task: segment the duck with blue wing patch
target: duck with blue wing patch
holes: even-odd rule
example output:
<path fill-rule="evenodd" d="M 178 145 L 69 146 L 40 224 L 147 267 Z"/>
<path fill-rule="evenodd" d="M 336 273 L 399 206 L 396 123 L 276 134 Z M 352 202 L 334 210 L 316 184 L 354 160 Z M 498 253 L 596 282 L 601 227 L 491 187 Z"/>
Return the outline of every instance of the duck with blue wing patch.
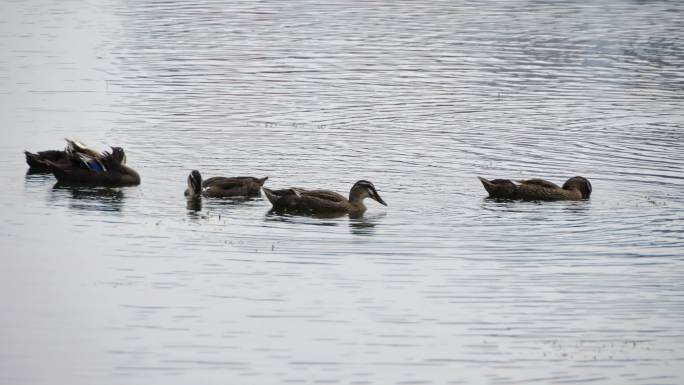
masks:
<path fill-rule="evenodd" d="M 67 143 L 67 145 L 64 150 L 49 150 L 32 153 L 28 151 L 24 151 L 26 161 L 29 166 L 28 173 L 48 173 L 52 172 L 52 166 L 47 163 L 48 161 L 57 164 L 61 164 L 68 165 L 71 161 L 70 156 L 82 154 L 90 158 L 97 159 L 104 155 L 88 147 L 82 143 L 76 140 L 65 139 Z"/>
<path fill-rule="evenodd" d="M 67 154 L 67 162 L 59 162 L 45 161 L 59 182 L 63 184 L 116 187 L 121 186 L 128 186 L 140 184 L 140 176 L 136 171 L 126 165 L 126 155 L 123 149 L 119 147 L 112 147 L 112 152 L 103 152 L 101 156 L 97 157 L 91 157 L 82 153 L 75 153 Z"/>

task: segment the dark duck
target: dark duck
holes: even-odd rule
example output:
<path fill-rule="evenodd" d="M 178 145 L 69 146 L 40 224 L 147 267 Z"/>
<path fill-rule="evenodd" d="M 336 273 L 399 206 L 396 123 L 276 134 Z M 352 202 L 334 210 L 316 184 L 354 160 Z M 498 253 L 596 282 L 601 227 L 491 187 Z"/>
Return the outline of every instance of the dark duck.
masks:
<path fill-rule="evenodd" d="M 193 170 L 188 177 L 187 182 L 187 188 L 184 195 L 190 198 L 197 198 L 201 196 L 212 198 L 235 197 L 251 197 L 260 196 L 261 189 L 268 177 L 261 178 L 249 177 L 213 177 L 203 180 L 199 171 Z"/>
<path fill-rule="evenodd" d="M 505 179 L 500 179 L 488 180 L 482 177 L 478 177 L 491 198 L 517 200 L 540 201 L 574 200 L 574 201 L 588 199 L 592 191 L 592 186 L 588 179 L 580 176 L 576 176 L 567 180 L 561 187 L 551 182 L 541 179 L 534 179 L 518 181 L 513 181 Z"/>
<path fill-rule="evenodd" d="M 104 155 L 88 147 L 82 143 L 75 140 L 65 139 L 67 143 L 65 150 L 49 150 L 32 153 L 28 151 L 25 151 L 26 162 L 29 166 L 28 173 L 51 173 L 53 166 L 49 163 L 66 165 L 71 162 L 70 157 L 73 155 L 82 154 L 95 159 L 103 156 Z"/>
<path fill-rule="evenodd" d="M 92 156 L 81 152 L 73 153 L 68 153 L 65 161 L 54 162 L 49 160 L 45 161 L 60 184 L 79 185 L 114 187 L 138 185 L 141 181 L 138 173 L 134 170 L 126 165 L 126 156 L 124 150 L 119 147 L 113 147 L 111 152 L 104 152 L 98 156 Z"/>
<path fill-rule="evenodd" d="M 381 204 L 387 206 L 385 202 L 379 195 L 374 186 L 371 182 L 364 180 L 360 180 L 353 185 L 347 198 L 342 195 L 332 191 L 319 189 L 313 190 L 307 190 L 299 188 L 293 188 L 278 190 L 271 190 L 263 188 L 264 192 L 276 211 L 286 211 L 305 212 L 317 214 L 347 213 L 353 215 L 361 215 L 366 211 L 366 207 L 363 202 L 365 198 L 370 198 L 375 200 Z"/>

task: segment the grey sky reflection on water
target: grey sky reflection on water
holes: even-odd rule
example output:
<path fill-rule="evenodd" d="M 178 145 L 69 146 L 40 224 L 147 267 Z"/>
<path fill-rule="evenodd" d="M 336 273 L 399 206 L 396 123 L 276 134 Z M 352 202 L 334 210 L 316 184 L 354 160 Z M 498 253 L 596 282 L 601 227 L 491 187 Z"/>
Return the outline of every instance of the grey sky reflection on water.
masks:
<path fill-rule="evenodd" d="M 635 383 L 681 383 L 683 351 L 682 232 L 684 142 L 681 89 L 683 50 L 679 2 L 472 2 L 304 2 L 52 2 L 29 0 L 0 3 L 0 116 L 4 133 L 0 151 L 0 249 L 3 261 L 0 276 L 0 383 L 136 384 L 333 382 L 386 383 Z M 266 199 L 186 201 L 183 192 L 190 169 L 209 175 L 269 175 L 267 186 L 318 186 L 343 193 L 358 179 L 372 180 L 389 207 L 370 202 L 363 218 L 273 215 Z M 53 176 L 26 175 L 22 151 L 62 147 L 64 137 L 75 137 L 98 149 L 121 145 L 143 180 L 139 187 L 116 189 L 56 187 Z M 500 202 L 487 199 L 477 175 L 511 179 L 544 178 L 557 183 L 577 174 L 590 178 L 595 192 L 587 202 Z"/>

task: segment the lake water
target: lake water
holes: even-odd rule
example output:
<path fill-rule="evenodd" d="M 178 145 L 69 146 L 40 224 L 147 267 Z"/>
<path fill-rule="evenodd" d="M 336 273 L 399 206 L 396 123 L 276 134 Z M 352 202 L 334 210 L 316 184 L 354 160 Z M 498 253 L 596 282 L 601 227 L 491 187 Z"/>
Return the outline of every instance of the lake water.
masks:
<path fill-rule="evenodd" d="M 683 384 L 684 376 L 684 3 L 675 1 L 481 2 L 423 1 L 399 2 L 232 1 L 8 0 L 0 3 L 0 211 L 0 384 L 610 384 Z M 267 200 L 205 200 L 200 211 L 189 210 L 183 196 L 187 175 L 194 167 L 206 176 L 269 175 L 268 187 L 324 187 L 346 194 L 356 179 L 372 180 L 389 207 L 370 201 L 363 219 L 272 215 Z M 64 137 L 77 138 L 93 147 L 122 146 L 143 180 L 139 187 L 117 189 L 58 188 L 52 175 L 27 176 L 22 150 L 62 149 Z M 590 178 L 595 191 L 589 201 L 545 203 L 499 202 L 488 199 L 476 177 L 541 178 L 559 183 L 576 174 Z"/>

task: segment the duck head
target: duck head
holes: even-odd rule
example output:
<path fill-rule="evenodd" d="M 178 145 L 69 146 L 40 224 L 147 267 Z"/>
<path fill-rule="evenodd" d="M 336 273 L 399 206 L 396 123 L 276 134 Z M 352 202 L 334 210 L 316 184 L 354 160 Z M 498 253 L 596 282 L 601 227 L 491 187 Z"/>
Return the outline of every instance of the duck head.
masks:
<path fill-rule="evenodd" d="M 122 147 L 111 147 L 112 153 L 112 158 L 118 163 L 122 165 L 126 165 L 126 155 Z"/>
<path fill-rule="evenodd" d="M 588 179 L 580 176 L 576 176 L 569 179 L 563 184 L 562 188 L 566 190 L 576 190 L 580 192 L 582 196 L 582 199 L 587 199 L 590 197 L 592 190 L 591 184 Z"/>
<path fill-rule="evenodd" d="M 371 182 L 364 180 L 360 180 L 355 183 L 352 187 L 350 191 L 350 196 L 349 201 L 353 203 L 358 203 L 362 202 L 366 198 L 370 198 L 374 200 L 383 205 L 387 206 L 386 202 L 380 197 L 376 190 L 374 186 Z"/>
<path fill-rule="evenodd" d="M 194 169 L 189 175 L 187 180 L 188 190 L 190 196 L 197 196 L 201 195 L 202 189 L 202 178 L 200 172 Z"/>

